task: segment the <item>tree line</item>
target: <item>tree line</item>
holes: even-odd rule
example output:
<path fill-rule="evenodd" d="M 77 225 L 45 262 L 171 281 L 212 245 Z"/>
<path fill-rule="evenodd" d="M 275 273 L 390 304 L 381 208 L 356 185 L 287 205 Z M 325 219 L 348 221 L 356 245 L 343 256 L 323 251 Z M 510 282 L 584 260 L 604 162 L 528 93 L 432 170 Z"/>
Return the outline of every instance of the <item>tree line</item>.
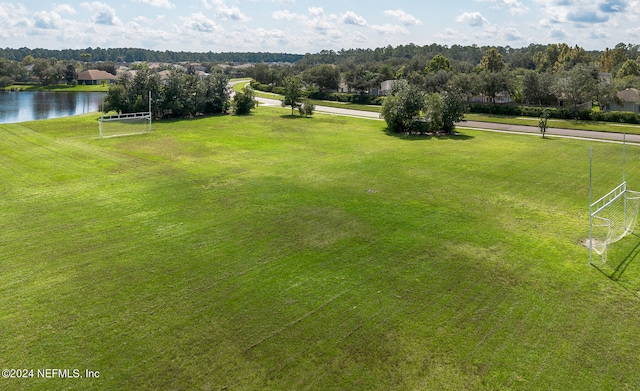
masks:
<path fill-rule="evenodd" d="M 601 52 L 589 52 L 578 46 L 571 47 L 567 44 L 531 45 L 527 48 L 515 49 L 494 47 L 486 48 L 471 47 L 411 46 L 390 47 L 371 50 L 354 50 L 339 52 L 324 51 L 314 55 L 308 55 L 291 67 L 262 64 L 255 64 L 249 71 L 249 75 L 272 90 L 280 87 L 284 77 L 299 74 L 305 82 L 318 92 L 311 97 L 323 98 L 347 99 L 330 92 L 337 90 L 340 83 L 344 82 L 353 96 L 348 99 L 365 100 L 359 103 L 377 103 L 368 93 L 380 88 L 382 81 L 403 79 L 429 93 L 457 90 L 468 96 L 482 95 L 490 103 L 496 103 L 505 92 L 516 103 L 535 105 L 558 105 L 562 103 L 575 109 L 582 103 L 593 101 L 604 107 L 617 99 L 617 92 L 630 87 L 640 88 L 640 67 L 639 46 L 620 44 Z"/>
<path fill-rule="evenodd" d="M 0 58 L 19 62 L 29 56 L 36 58 L 49 59 L 53 58 L 65 61 L 84 61 L 87 55 L 92 61 L 125 63 L 140 62 L 159 62 L 174 63 L 185 62 L 240 63 L 283 62 L 298 62 L 303 56 L 299 54 L 256 52 L 237 52 L 215 53 L 210 51 L 205 53 L 191 52 L 162 51 L 134 48 L 95 48 L 54 50 L 38 48 L 34 49 L 24 47 L 18 49 L 8 48 L 0 49 Z"/>

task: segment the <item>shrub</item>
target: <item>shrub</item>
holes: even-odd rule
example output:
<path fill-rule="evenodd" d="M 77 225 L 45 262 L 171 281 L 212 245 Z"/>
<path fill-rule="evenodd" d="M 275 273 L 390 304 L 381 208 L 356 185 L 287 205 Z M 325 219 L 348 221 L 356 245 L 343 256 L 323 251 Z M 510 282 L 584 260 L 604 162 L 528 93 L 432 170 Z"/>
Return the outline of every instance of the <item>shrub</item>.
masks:
<path fill-rule="evenodd" d="M 242 90 L 242 91 L 235 94 L 233 98 L 233 105 L 235 109 L 235 113 L 240 115 L 245 114 L 249 114 L 252 109 L 257 105 L 257 101 L 254 98 L 254 92 L 250 87 L 246 86 Z"/>
<path fill-rule="evenodd" d="M 495 114 L 517 116 L 540 117 L 545 110 L 548 112 L 549 118 L 558 119 L 567 119 L 590 120 L 609 122 L 614 122 L 636 124 L 640 123 L 640 115 L 630 112 L 600 112 L 589 110 L 574 111 L 566 108 L 534 106 L 500 105 L 472 103 L 469 110 L 473 113 Z"/>
<path fill-rule="evenodd" d="M 4 76 L 0 78 L 0 88 L 4 88 L 3 89 L 10 86 L 14 83 L 14 80 L 7 76 Z"/>
<path fill-rule="evenodd" d="M 305 99 L 298 107 L 299 112 L 300 116 L 304 116 L 305 118 L 309 116 L 313 115 L 316 106 L 307 99 Z"/>

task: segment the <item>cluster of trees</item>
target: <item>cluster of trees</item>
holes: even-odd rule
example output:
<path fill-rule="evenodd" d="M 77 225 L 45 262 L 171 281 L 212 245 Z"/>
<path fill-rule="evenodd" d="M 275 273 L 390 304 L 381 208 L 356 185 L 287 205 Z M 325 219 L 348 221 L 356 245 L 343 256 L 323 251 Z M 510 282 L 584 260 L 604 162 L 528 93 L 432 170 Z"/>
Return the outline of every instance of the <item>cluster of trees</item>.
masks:
<path fill-rule="evenodd" d="M 77 82 L 78 74 L 88 66 L 90 57 L 84 57 L 85 61 L 65 60 L 58 60 L 54 58 L 37 58 L 29 55 L 18 61 L 0 57 L 0 88 L 4 88 L 18 82 L 26 82 L 33 78 L 37 79 L 42 85 L 54 85 L 62 83 L 71 84 Z M 103 70 L 116 76 L 117 68 L 116 63 L 104 62 L 91 63 L 91 69 L 96 69 Z"/>
<path fill-rule="evenodd" d="M 453 134 L 455 129 L 455 123 L 463 119 L 466 110 L 461 94 L 452 91 L 440 93 L 428 93 L 416 86 L 411 85 L 405 80 L 399 80 L 394 83 L 390 94 L 383 103 L 381 114 L 387 124 L 389 131 L 398 133 L 402 132 L 423 134 L 432 133 L 438 133 Z"/>
<path fill-rule="evenodd" d="M 469 96 L 484 95 L 489 102 L 495 102 L 499 95 L 506 93 L 517 103 L 537 105 L 558 105 L 561 101 L 575 107 L 580 104 L 593 100 L 604 106 L 614 100 L 618 91 L 631 87 L 640 88 L 640 45 L 617 44 L 616 48 L 589 52 L 578 46 L 571 47 L 566 44 L 532 45 L 526 48 L 458 46 L 449 47 L 436 45 L 419 46 L 411 45 L 373 49 L 357 49 L 337 52 L 325 51 L 315 54 L 308 54 L 292 67 L 260 64 L 249 70 L 249 74 L 260 83 L 277 88 L 287 76 L 300 75 L 305 83 L 321 92 L 336 89 L 336 80 L 343 81 L 354 94 L 364 95 L 380 87 L 382 81 L 392 79 L 405 79 L 410 84 L 430 93 L 458 90 Z"/>
<path fill-rule="evenodd" d="M 211 52 L 203 53 L 166 51 L 159 51 L 135 48 L 96 48 L 53 50 L 45 49 L 31 49 L 24 47 L 19 49 L 5 48 L 0 48 L 0 57 L 5 59 L 19 61 L 28 56 L 47 59 L 52 58 L 67 61 L 83 61 L 83 55 L 88 55 L 93 61 L 126 63 L 139 62 L 158 62 L 175 63 L 184 62 L 215 63 L 251 63 L 274 62 L 298 62 L 303 56 L 299 54 L 273 53 L 257 53 L 245 52 L 215 53 Z"/>
<path fill-rule="evenodd" d="M 120 77 L 115 85 L 111 85 L 105 99 L 103 110 L 121 113 L 126 113 L 147 111 L 151 107 L 153 118 L 172 117 L 193 117 L 201 115 L 227 113 L 231 107 L 231 91 L 228 84 L 229 80 L 225 74 L 219 72 L 204 76 L 200 76 L 178 69 L 174 69 L 168 78 L 163 81 L 158 72 L 153 72 L 148 68 L 142 68 L 137 71 L 134 78 L 127 74 Z M 235 95 L 233 100 L 237 114 L 245 114 L 255 107 L 255 101 L 251 90 L 245 90 Z M 151 95 L 151 106 L 149 102 L 149 91 Z"/>

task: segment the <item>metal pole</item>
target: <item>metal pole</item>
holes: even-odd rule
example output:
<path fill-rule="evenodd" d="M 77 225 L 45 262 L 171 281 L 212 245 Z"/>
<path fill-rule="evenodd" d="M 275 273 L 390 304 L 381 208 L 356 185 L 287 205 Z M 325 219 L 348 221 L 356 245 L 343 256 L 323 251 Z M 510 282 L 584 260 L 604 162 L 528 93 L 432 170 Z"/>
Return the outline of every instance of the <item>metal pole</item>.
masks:
<path fill-rule="evenodd" d="M 149 133 L 153 132 L 152 131 L 152 109 L 151 100 L 152 94 L 151 96 L 151 91 L 149 91 Z"/>
<path fill-rule="evenodd" d="M 626 189 L 627 191 L 626 184 L 626 131 L 623 135 L 623 183 L 625 183 L 624 196 L 623 203 L 624 201 L 624 209 L 623 213 L 624 213 L 623 217 L 624 221 L 624 230 L 626 234 L 627 226 L 627 196 Z"/>
<path fill-rule="evenodd" d="M 103 103 L 101 109 L 101 117 L 99 121 L 99 127 L 100 139 L 104 138 L 103 137 L 103 127 L 102 129 L 104 114 L 104 100 L 103 98 Z"/>
<path fill-rule="evenodd" d="M 592 204 L 592 187 L 593 177 L 592 173 L 593 151 L 593 147 L 590 147 L 590 158 L 589 193 L 589 223 L 590 227 L 589 234 L 589 264 L 592 265 L 593 255 L 593 227 Z"/>

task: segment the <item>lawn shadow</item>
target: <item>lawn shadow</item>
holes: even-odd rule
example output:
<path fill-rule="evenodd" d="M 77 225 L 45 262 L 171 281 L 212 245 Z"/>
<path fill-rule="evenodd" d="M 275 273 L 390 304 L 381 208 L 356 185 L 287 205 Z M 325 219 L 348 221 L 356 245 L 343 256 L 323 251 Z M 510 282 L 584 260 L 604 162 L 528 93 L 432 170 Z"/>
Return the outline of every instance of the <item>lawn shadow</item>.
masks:
<path fill-rule="evenodd" d="M 638 239 L 632 249 L 626 253 L 626 254 L 612 271 L 608 271 L 604 270 L 604 267 L 600 267 L 595 264 L 592 264 L 595 268 L 612 281 L 635 296 L 640 299 L 640 291 L 633 289 L 625 283 L 621 282 L 623 276 L 629 267 L 640 255 L 640 236 L 634 233 L 633 236 Z"/>
<path fill-rule="evenodd" d="M 310 119 L 314 117 L 310 116 L 306 117 L 296 114 L 292 115 L 291 114 L 287 114 L 285 115 L 280 115 L 280 118 L 285 119 L 294 120 L 299 119 L 303 120 L 306 119 Z"/>
<path fill-rule="evenodd" d="M 613 272 L 613 273 L 608 277 L 614 281 L 619 281 L 622 276 L 634 259 L 636 259 L 640 253 L 640 240 L 635 245 L 629 252 L 622 260 Z M 637 234 L 631 234 L 637 238 L 640 238 Z"/>
<path fill-rule="evenodd" d="M 399 133 L 390 131 L 388 128 L 384 129 L 387 136 L 407 141 L 416 141 L 439 140 L 452 140 L 463 141 L 470 140 L 475 138 L 474 136 L 470 136 L 462 133 L 456 132 L 453 134 L 410 134 L 406 132 Z"/>

